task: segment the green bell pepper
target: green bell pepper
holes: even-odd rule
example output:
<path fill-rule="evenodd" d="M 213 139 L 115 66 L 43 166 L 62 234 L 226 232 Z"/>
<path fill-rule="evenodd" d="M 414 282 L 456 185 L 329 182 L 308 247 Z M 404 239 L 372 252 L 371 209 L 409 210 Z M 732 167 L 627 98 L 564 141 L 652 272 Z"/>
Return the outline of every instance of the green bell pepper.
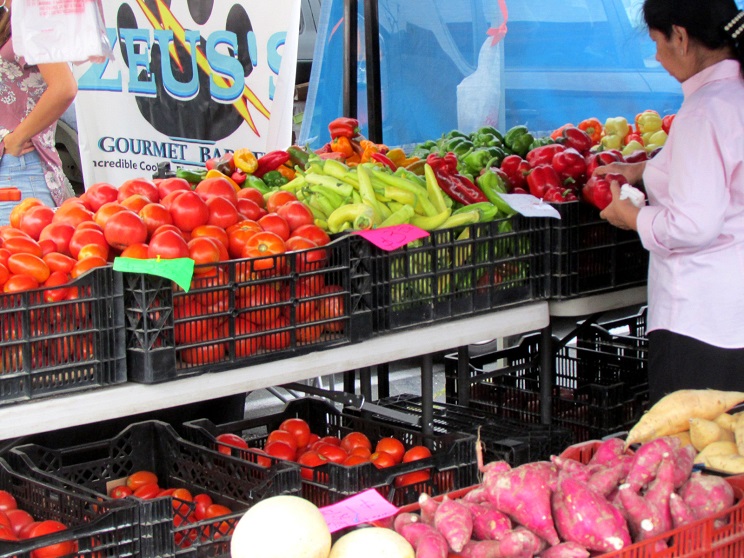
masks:
<path fill-rule="evenodd" d="M 262 179 L 255 176 L 251 174 L 247 174 L 246 179 L 242 186 L 244 188 L 250 187 L 259 190 L 262 194 L 266 194 L 272 191 Z"/>
<path fill-rule="evenodd" d="M 500 194 L 508 193 L 505 182 L 502 176 L 493 170 L 489 169 L 477 178 L 477 183 L 489 201 L 491 203 L 498 208 L 499 212 L 506 216 L 510 216 L 516 213 L 501 197 Z"/>
<path fill-rule="evenodd" d="M 494 127 L 490 126 L 485 126 L 480 128 L 475 132 L 478 134 L 491 134 L 495 136 L 503 143 L 504 137 L 502 133 Z"/>
<path fill-rule="evenodd" d="M 460 170 L 464 173 L 474 175 L 478 175 L 482 169 L 484 169 L 488 163 L 493 157 L 488 148 L 476 148 L 460 159 Z"/>
<path fill-rule="evenodd" d="M 264 174 L 261 178 L 266 185 L 271 189 L 275 189 L 280 187 L 287 183 L 288 179 L 284 176 L 277 170 L 273 170 Z"/>
<path fill-rule="evenodd" d="M 503 146 L 503 141 L 499 138 L 493 134 L 487 133 L 479 134 L 481 133 L 476 133 L 471 136 L 471 140 L 475 147 L 499 147 Z"/>
<path fill-rule="evenodd" d="M 538 138 L 534 139 L 529 149 L 530 151 L 538 147 L 539 147 L 556 143 L 553 139 L 548 136 L 544 136 L 546 137 Z"/>
<path fill-rule="evenodd" d="M 445 138 L 450 139 L 458 137 L 469 139 L 468 135 L 456 129 L 449 131 L 445 136 Z"/>
<path fill-rule="evenodd" d="M 527 127 L 523 125 L 519 125 L 511 128 L 504 136 L 504 144 L 511 152 L 519 155 L 525 157 L 534 139 L 533 135 L 529 131 Z"/>

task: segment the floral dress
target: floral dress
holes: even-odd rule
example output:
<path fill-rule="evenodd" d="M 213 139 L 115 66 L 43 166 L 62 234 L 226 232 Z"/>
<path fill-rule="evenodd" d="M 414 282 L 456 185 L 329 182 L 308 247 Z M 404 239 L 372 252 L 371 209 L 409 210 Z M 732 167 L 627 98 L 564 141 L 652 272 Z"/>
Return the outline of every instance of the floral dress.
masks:
<path fill-rule="evenodd" d="M 47 86 L 37 66 L 26 64 L 23 58 L 14 53 L 11 37 L 0 49 L 0 127 L 12 131 L 33 110 Z M 56 122 L 36 135 L 31 140 L 41 160 L 45 179 L 55 203 L 59 205 L 67 198 L 74 196 L 72 188 L 63 171 L 61 161 L 55 146 L 55 138 Z"/>

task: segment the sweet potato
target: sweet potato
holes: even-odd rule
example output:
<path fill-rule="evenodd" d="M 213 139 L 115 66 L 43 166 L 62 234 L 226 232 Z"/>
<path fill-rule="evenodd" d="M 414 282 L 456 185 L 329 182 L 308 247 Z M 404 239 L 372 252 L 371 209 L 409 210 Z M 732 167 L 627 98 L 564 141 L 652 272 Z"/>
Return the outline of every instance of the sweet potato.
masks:
<path fill-rule="evenodd" d="M 680 487 L 688 480 L 692 470 L 697 453 L 695 449 L 692 445 L 689 445 L 680 447 L 675 450 L 673 455 L 674 469 L 672 481 L 675 489 Z"/>
<path fill-rule="evenodd" d="M 400 534 L 402 527 L 405 525 L 413 523 L 419 523 L 421 520 L 420 515 L 408 512 L 402 512 L 395 516 L 393 523 L 393 529 Z"/>
<path fill-rule="evenodd" d="M 626 478 L 633 461 L 633 456 L 629 454 L 617 455 L 613 460 L 606 462 L 603 468 L 592 474 L 588 480 L 588 485 L 596 492 L 607 498 Z"/>
<path fill-rule="evenodd" d="M 534 555 L 531 551 L 531 542 L 527 536 L 523 533 L 512 531 L 504 536 L 501 540 L 477 541 L 471 541 L 464 547 L 461 553 L 462 558 L 529 558 Z"/>
<path fill-rule="evenodd" d="M 547 542 L 543 539 L 525 527 L 523 526 L 517 526 L 510 535 L 505 535 L 502 539 L 510 536 L 517 537 L 521 537 L 524 542 L 525 550 L 531 555 L 538 554 L 547 548 L 548 546 Z"/>
<path fill-rule="evenodd" d="M 740 455 L 744 455 L 744 412 L 736 413 L 736 422 L 733 429 L 735 440 L 737 446 L 737 450 Z"/>
<path fill-rule="evenodd" d="M 737 474 L 744 473 L 744 456 L 738 455 L 712 455 L 706 458 L 706 464 L 709 468 L 733 474 Z"/>
<path fill-rule="evenodd" d="M 672 519 L 673 528 L 679 528 L 696 520 L 694 514 L 679 494 L 673 493 L 670 496 L 670 512 Z"/>
<path fill-rule="evenodd" d="M 690 440 L 692 444 L 698 451 L 702 451 L 705 447 L 711 443 L 719 441 L 734 441 L 734 435 L 733 431 L 724 428 L 714 421 L 700 418 L 690 418 L 689 423 Z"/>
<path fill-rule="evenodd" d="M 455 500 L 449 499 L 446 495 L 434 514 L 434 527 L 442 534 L 452 550 L 456 552 L 460 552 L 467 542 L 471 540 L 473 529 L 473 519 L 469 510 L 465 505 Z"/>
<path fill-rule="evenodd" d="M 689 430 L 684 431 L 673 434 L 670 434 L 669 436 L 677 438 L 680 440 L 682 446 L 686 446 L 691 445 L 691 442 Z"/>
<path fill-rule="evenodd" d="M 727 456 L 731 455 L 735 456 L 739 455 L 736 443 L 732 442 L 715 442 L 710 444 L 695 456 L 694 463 L 709 466 L 708 459 L 712 456 Z"/>
<path fill-rule="evenodd" d="M 626 439 L 626 447 L 632 444 L 647 442 L 659 437 L 687 430 L 690 418 L 701 418 L 712 420 L 718 416 L 744 401 L 744 392 L 712 390 L 704 390 L 679 390 L 671 393 L 662 398 L 647 411 L 630 431 Z"/>
<path fill-rule="evenodd" d="M 521 465 L 509 471 L 496 475 L 485 477 L 483 482 L 488 492 L 490 500 L 499 510 L 506 514 L 514 521 L 526 527 L 547 541 L 551 545 L 560 543 L 553 521 L 551 510 L 551 493 L 557 482 L 557 472 L 554 466 L 547 462 L 534 462 Z"/>
<path fill-rule="evenodd" d="M 440 503 L 432 498 L 426 493 L 421 493 L 418 500 L 420 508 L 421 519 L 425 524 L 433 525 L 435 515 Z"/>
<path fill-rule="evenodd" d="M 407 523 L 403 525 L 398 533 L 406 539 L 416 552 L 416 558 L 447 558 L 449 550 L 447 543 L 442 534 L 437 531 L 433 526 L 420 522 L 414 523 Z"/>
<path fill-rule="evenodd" d="M 645 498 L 651 505 L 655 507 L 658 513 L 661 531 L 669 531 L 672 527 L 672 520 L 669 501 L 670 497 L 674 490 L 674 483 L 676 467 L 675 461 L 671 459 L 662 462 L 660 466 L 656 477 L 649 486 L 645 494 Z"/>
<path fill-rule="evenodd" d="M 718 425 L 724 428 L 733 432 L 737 421 L 737 416 L 729 413 L 723 413 L 714 419 L 714 420 Z"/>
<path fill-rule="evenodd" d="M 587 482 L 593 471 L 600 465 L 589 466 L 573 459 L 554 455 L 550 457 L 551 462 L 556 466 L 559 472 L 563 471 L 569 474 L 575 478 L 579 478 Z"/>
<path fill-rule="evenodd" d="M 468 502 L 479 503 L 488 502 L 488 494 L 484 486 L 481 485 L 467 492 L 461 499 Z"/>
<path fill-rule="evenodd" d="M 493 504 L 468 502 L 463 500 L 462 503 L 467 507 L 471 514 L 473 521 L 473 534 L 475 539 L 482 540 L 498 540 L 502 538 L 504 534 L 512 530 L 512 523 L 508 516 L 499 511 Z"/>
<path fill-rule="evenodd" d="M 619 497 L 623 505 L 627 518 L 627 522 L 634 542 L 642 541 L 662 533 L 668 529 L 664 529 L 664 519 L 659 509 L 633 489 L 632 486 L 626 483 L 619 488 Z"/>
<path fill-rule="evenodd" d="M 589 461 L 589 465 L 597 464 L 604 465 L 614 460 L 619 456 L 623 455 L 625 451 L 625 443 L 621 438 L 612 437 L 604 440 L 596 447 L 595 452 Z"/>
<path fill-rule="evenodd" d="M 637 492 L 654 478 L 662 460 L 671 458 L 680 443 L 678 439 L 669 437 L 661 437 L 641 445 L 639 449 L 635 452 L 633 461 L 627 476 L 627 483 Z"/>
<path fill-rule="evenodd" d="M 571 541 L 579 544 L 591 551 L 606 552 L 622 549 L 632 543 L 626 522 L 618 510 L 604 498 L 589 488 L 586 484 L 563 475 L 559 478 L 558 486 L 551 499 L 556 528 L 562 539 L 567 542 Z"/>
<path fill-rule="evenodd" d="M 679 490 L 680 495 L 698 520 L 706 518 L 732 506 L 734 502 L 734 492 L 732 487 L 724 478 L 712 475 L 704 475 L 700 473 L 693 473 L 690 478 Z"/>
<path fill-rule="evenodd" d="M 539 555 L 539 558 L 589 558 L 591 553 L 581 545 L 574 542 L 564 542 L 547 549 Z"/>

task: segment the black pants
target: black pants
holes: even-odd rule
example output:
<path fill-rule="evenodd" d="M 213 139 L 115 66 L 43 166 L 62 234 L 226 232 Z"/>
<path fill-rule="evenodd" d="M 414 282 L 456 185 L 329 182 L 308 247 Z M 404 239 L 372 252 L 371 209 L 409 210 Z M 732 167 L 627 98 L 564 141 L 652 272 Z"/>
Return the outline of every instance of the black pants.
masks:
<path fill-rule="evenodd" d="M 744 391 L 744 349 L 726 349 L 710 345 L 696 339 L 665 330 L 655 330 L 649 333 L 649 396 L 652 404 L 668 393 L 682 389 L 714 389 L 730 391 Z"/>

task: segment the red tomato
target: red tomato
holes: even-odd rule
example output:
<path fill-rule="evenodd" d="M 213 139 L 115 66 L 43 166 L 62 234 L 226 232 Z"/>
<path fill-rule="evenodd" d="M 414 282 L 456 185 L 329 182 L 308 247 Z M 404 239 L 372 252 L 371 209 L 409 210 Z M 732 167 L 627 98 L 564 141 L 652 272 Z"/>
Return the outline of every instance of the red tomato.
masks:
<path fill-rule="evenodd" d="M 209 218 L 207 224 L 217 226 L 226 229 L 241 220 L 237 210 L 235 204 L 227 199 L 218 197 L 212 197 L 205 202 L 209 211 Z"/>
<path fill-rule="evenodd" d="M 127 210 L 124 206 L 117 202 L 109 202 L 99 208 L 94 215 L 94 222 L 103 230 L 108 219 L 113 215 L 118 212 Z"/>
<path fill-rule="evenodd" d="M 51 288 L 54 287 L 58 287 L 69 282 L 70 278 L 68 273 L 60 271 L 52 271 L 47 279 L 42 286 L 47 289 L 44 293 L 44 301 L 51 303 L 66 300 L 69 295 L 69 289 L 65 288 Z"/>
<path fill-rule="evenodd" d="M 349 453 L 357 447 L 361 447 L 371 449 L 372 445 L 368 437 L 363 433 L 354 431 L 356 432 L 351 432 L 343 437 L 340 443 L 340 447 Z"/>
<path fill-rule="evenodd" d="M 242 253 L 247 242 L 255 233 L 263 231 L 261 227 L 257 222 L 246 219 L 235 224 L 226 231 L 228 236 L 228 252 L 231 258 L 236 259 L 243 257 Z"/>
<path fill-rule="evenodd" d="M 29 208 L 21 217 L 19 228 L 33 239 L 38 240 L 41 232 L 45 227 L 51 223 L 54 216 L 54 210 L 48 206 L 42 205 L 38 205 Z"/>
<path fill-rule="evenodd" d="M 274 441 L 266 444 L 264 451 L 270 456 L 289 461 L 294 461 L 296 449 L 281 441 Z"/>
<path fill-rule="evenodd" d="M 125 485 L 120 485 L 115 487 L 110 491 L 109 495 L 111 498 L 118 499 L 124 498 L 133 495 L 134 490 Z"/>
<path fill-rule="evenodd" d="M 324 246 L 330 242 L 330 236 L 321 228 L 314 224 L 306 224 L 298 227 L 291 232 L 291 237 L 296 237 L 294 236 L 305 238 L 312 241 L 318 246 Z"/>
<path fill-rule="evenodd" d="M 319 324 L 317 310 L 316 310 L 302 319 L 298 319 L 299 323 L 296 332 L 296 338 L 299 343 L 308 344 L 317 342 L 320 338 L 323 332 L 323 325 Z M 306 323 L 309 325 L 300 327 L 299 324 L 304 324 Z"/>
<path fill-rule="evenodd" d="M 169 231 L 175 232 L 187 241 L 190 239 L 190 234 L 180 230 L 179 228 L 172 224 L 165 224 L 160 226 L 152 232 L 151 238 L 162 232 Z"/>
<path fill-rule="evenodd" d="M 108 245 L 104 246 L 97 244 L 88 244 L 82 247 L 81 247 L 78 253 L 77 260 L 80 261 L 89 257 L 94 256 L 99 257 L 104 260 L 108 260 L 109 253 L 110 251 Z"/>
<path fill-rule="evenodd" d="M 225 247 L 225 254 L 227 254 L 227 249 L 229 245 L 228 234 L 226 230 L 213 225 L 203 225 L 193 229 L 191 232 L 191 238 L 206 237 L 216 240 Z M 223 259 L 225 260 L 229 259 L 229 255 Z"/>
<path fill-rule="evenodd" d="M 215 270 L 214 266 L 209 266 L 204 264 L 214 264 L 220 261 L 221 253 L 218 241 L 208 237 L 197 237 L 190 240 L 187 244 L 190 258 L 194 260 L 196 266 L 194 269 L 194 275 L 212 274 Z"/>
<path fill-rule="evenodd" d="M 39 257 L 43 257 L 43 250 L 37 241 L 25 235 L 24 236 L 12 237 L 5 239 L 3 243 L 3 248 L 7 250 L 10 254 L 23 253 L 31 254 Z"/>
<path fill-rule="evenodd" d="M 23 274 L 31 276 L 40 284 L 44 283 L 49 277 L 50 271 L 46 263 L 40 257 L 30 254 L 19 253 L 10 255 L 8 262 L 8 270 L 13 274 Z"/>
<path fill-rule="evenodd" d="M 213 502 L 212 497 L 205 493 L 202 493 L 194 495 L 193 500 L 196 505 L 195 511 L 195 515 L 196 519 L 200 521 L 206 518 L 206 510 Z"/>
<path fill-rule="evenodd" d="M 161 198 L 160 203 L 170 211 L 170 209 L 174 201 L 184 193 L 191 190 L 174 190 L 166 195 L 165 197 Z"/>
<path fill-rule="evenodd" d="M 146 500 L 155 498 L 159 496 L 161 489 L 157 484 L 145 484 L 135 489 L 133 493 L 133 497 Z"/>
<path fill-rule="evenodd" d="M 237 202 L 237 195 L 236 191 L 230 182 L 226 178 L 220 177 L 204 178 L 193 190 L 206 202 L 211 199 L 216 198 L 224 199 L 231 202 L 234 207 Z"/>
<path fill-rule="evenodd" d="M 23 526 L 20 530 L 18 535 L 21 540 L 27 539 L 31 537 L 32 530 L 41 522 L 39 521 L 34 521 L 30 523 Z"/>
<path fill-rule="evenodd" d="M 195 365 L 204 365 L 218 362 L 224 359 L 226 354 L 226 350 L 225 343 L 211 343 L 213 344 L 203 345 L 183 350 L 180 355 L 181 359 L 184 363 Z"/>
<path fill-rule="evenodd" d="M 186 502 L 193 502 L 193 497 L 190 491 L 185 488 L 177 488 L 172 490 L 169 495 L 172 497 L 172 506 L 176 513 L 181 515 L 185 515 L 189 514 L 191 507 Z"/>
<path fill-rule="evenodd" d="M 157 203 L 160 199 L 160 195 L 157 186 L 150 180 L 143 178 L 134 178 L 123 182 L 118 189 L 117 201 L 121 202 L 133 195 L 138 194 L 148 198 L 153 203 Z"/>
<path fill-rule="evenodd" d="M 93 212 L 80 203 L 64 203 L 58 207 L 52 220 L 52 223 L 67 224 L 75 228 L 82 222 L 93 220 Z M 66 201 L 74 200 L 74 198 L 71 198 Z"/>
<path fill-rule="evenodd" d="M 272 285 L 267 283 L 262 283 L 257 285 L 252 285 L 243 296 L 239 297 L 236 302 L 237 309 L 242 309 L 246 308 L 255 310 L 250 310 L 244 314 L 245 318 L 255 324 L 261 325 L 273 322 L 280 316 L 282 309 L 282 293 Z"/>
<path fill-rule="evenodd" d="M 321 442 L 317 450 L 316 451 L 321 455 L 325 457 L 328 461 L 339 464 L 343 463 L 349 455 L 345 450 L 338 446 Z"/>
<path fill-rule="evenodd" d="M 156 234 L 151 238 L 148 247 L 148 257 L 153 259 L 159 257 L 165 259 L 169 259 L 189 257 L 189 249 L 186 241 L 183 236 L 176 232 L 171 230 L 166 230 Z"/>
<path fill-rule="evenodd" d="M 276 209 L 276 213 L 285 219 L 289 225 L 290 231 L 293 231 L 301 226 L 314 224 L 314 216 L 308 207 L 303 203 L 299 201 L 291 201 L 280 206 Z"/>
<path fill-rule="evenodd" d="M 375 452 L 370 455 L 370 460 L 376 468 L 381 469 L 390 467 L 396 465 L 395 459 L 391 455 L 384 452 Z"/>
<path fill-rule="evenodd" d="M 123 206 L 133 212 L 138 214 L 145 206 L 153 202 L 148 198 L 140 194 L 133 194 L 120 202 Z"/>
<path fill-rule="evenodd" d="M 123 250 L 120 256 L 123 257 L 139 259 L 147 259 L 149 246 L 143 243 L 136 244 L 132 244 Z"/>
<path fill-rule="evenodd" d="M 185 191 L 173 200 L 169 208 L 174 224 L 181 230 L 189 232 L 198 226 L 207 224 L 210 216 L 209 208 L 199 195 L 192 191 Z"/>
<path fill-rule="evenodd" d="M 76 541 L 66 541 L 54 544 L 31 551 L 31 558 L 55 558 L 77 552 L 78 546 Z M 30 538 L 34 538 L 65 530 L 68 528 L 62 523 L 54 520 L 46 520 L 38 523 L 31 531 Z"/>
<path fill-rule="evenodd" d="M 278 319 L 264 325 L 264 329 L 267 333 L 260 338 L 263 347 L 269 351 L 279 351 L 290 347 L 291 343 L 290 322 L 283 315 L 276 318 Z"/>
<path fill-rule="evenodd" d="M 396 438 L 392 437 L 385 437 L 378 440 L 378 441 L 375 447 L 375 452 L 379 452 L 381 451 L 387 453 L 393 457 L 396 463 L 401 463 L 405 452 L 405 448 L 402 442 Z"/>
<path fill-rule="evenodd" d="M 265 209 L 266 207 L 266 202 L 264 197 L 260 190 L 251 187 L 243 188 L 236 193 L 238 200 L 243 199 L 248 199 L 254 201 L 260 208 Z"/>
<path fill-rule="evenodd" d="M 118 212 L 110 217 L 104 225 L 104 235 L 109 245 L 118 250 L 122 250 L 132 244 L 144 243 L 147 239 L 148 235 L 148 231 L 147 227 L 141 218 L 135 212 L 128 210 Z"/>
<path fill-rule="evenodd" d="M 232 446 L 245 449 L 248 449 L 248 443 L 241 437 L 235 434 L 229 433 L 222 433 L 215 438 L 218 443 L 217 450 L 221 453 L 228 455 L 232 455 L 232 449 L 228 446 Z"/>
<path fill-rule="evenodd" d="M 307 422 L 300 418 L 287 418 L 280 424 L 279 429 L 291 433 L 299 447 L 304 447 L 309 443 L 311 433 L 310 428 Z"/>
<path fill-rule="evenodd" d="M 359 446 L 355 448 L 350 451 L 350 455 L 360 456 L 365 458 L 368 462 L 372 452 L 367 448 Z"/>
<path fill-rule="evenodd" d="M 70 272 L 71 279 L 75 279 L 93 269 L 99 267 L 105 267 L 108 263 L 106 260 L 98 256 L 90 256 L 78 261 Z"/>
<path fill-rule="evenodd" d="M 39 236 L 39 241 L 51 240 L 54 244 L 57 253 L 69 255 L 69 243 L 76 229 L 72 225 L 62 222 L 52 222 L 43 229 Z"/>
<path fill-rule="evenodd" d="M 329 444 L 339 446 L 340 448 L 341 440 L 341 439 L 336 436 L 332 436 L 328 435 L 330 436 L 325 436 L 321 437 L 318 441 Z"/>
<path fill-rule="evenodd" d="M 101 226 L 97 224 L 93 219 L 89 221 L 84 221 L 77 225 L 76 230 L 96 230 L 100 232 L 104 232 Z"/>
<path fill-rule="evenodd" d="M 328 462 L 327 458 L 318 452 L 313 450 L 305 451 L 297 460 L 297 463 L 301 465 L 301 477 L 307 480 L 313 480 L 313 471 L 310 469 L 323 465 Z"/>
<path fill-rule="evenodd" d="M 290 237 L 285 243 L 288 252 L 298 252 L 295 256 L 296 269 L 300 272 L 304 272 L 318 269 L 324 266 L 327 259 L 327 248 L 318 248 L 314 242 L 302 237 Z"/>
<path fill-rule="evenodd" d="M 134 491 L 141 486 L 158 483 L 158 478 L 156 474 L 151 471 L 145 470 L 137 471 L 129 475 L 126 480 L 126 486 Z"/>
<path fill-rule="evenodd" d="M 208 519 L 220 517 L 231 514 L 232 510 L 226 506 L 218 504 L 212 504 L 205 510 L 205 519 Z M 212 532 L 215 539 L 231 534 L 232 529 L 229 522 L 223 520 L 222 522 L 214 523 L 212 527 Z"/>
<path fill-rule="evenodd" d="M 138 214 L 144 223 L 150 237 L 161 225 L 172 225 L 172 218 L 170 213 L 166 207 L 159 203 L 149 203 L 140 209 Z"/>
<path fill-rule="evenodd" d="M 267 440 L 267 444 L 275 441 L 279 441 L 284 443 L 290 446 L 295 452 L 299 446 L 298 442 L 292 433 L 284 430 L 277 429 L 272 431 L 268 435 Z"/>
<path fill-rule="evenodd" d="M 91 244 L 95 244 L 107 248 L 109 245 L 102 231 L 94 229 L 79 228 L 76 229 L 71 238 L 69 244 L 69 252 L 72 257 L 76 259 L 82 247 Z"/>
<path fill-rule="evenodd" d="M 237 200 L 236 208 L 243 219 L 257 220 L 268 213 L 251 199 L 241 198 Z"/>
<path fill-rule="evenodd" d="M 256 353 L 261 347 L 261 338 L 256 336 L 241 338 L 258 332 L 258 327 L 243 316 L 239 316 L 235 321 L 235 356 L 238 358 L 246 358 Z"/>
<path fill-rule="evenodd" d="M 174 191 L 188 191 L 192 189 L 189 182 L 182 178 L 175 177 L 172 177 L 161 180 L 157 185 L 157 189 L 161 200 L 167 196 L 170 193 Z"/>
<path fill-rule="evenodd" d="M 430 469 L 425 469 L 420 471 L 416 471 L 397 476 L 395 480 L 395 486 L 403 486 L 425 482 L 429 480 L 431 476 Z M 424 446 L 414 446 L 404 453 L 402 462 L 406 463 L 431 457 L 431 453 L 429 449 Z"/>
<path fill-rule="evenodd" d="M 275 213 L 269 213 L 259 219 L 258 222 L 264 231 L 272 232 L 278 236 L 285 242 L 290 237 L 290 228 L 287 220 L 283 217 Z"/>
<path fill-rule="evenodd" d="M 419 445 L 412 447 L 405 452 L 403 457 L 402 462 L 406 463 L 418 460 L 427 458 L 432 456 L 431 452 L 428 448 L 424 446 Z"/>
<path fill-rule="evenodd" d="M 22 216 L 32 207 L 45 205 L 42 201 L 37 198 L 30 197 L 32 198 L 25 198 L 16 204 L 11 211 L 9 218 L 9 224 L 14 229 L 20 229 L 20 224 Z"/>
<path fill-rule="evenodd" d="M 270 213 L 274 213 L 280 206 L 293 201 L 297 201 L 297 197 L 291 192 L 283 190 L 277 190 L 270 193 L 266 199 L 265 209 Z"/>
<path fill-rule="evenodd" d="M 18 537 L 14 532 L 11 526 L 0 523 L 0 540 L 14 541 L 18 541 Z"/>
<path fill-rule="evenodd" d="M 361 464 L 370 462 L 369 456 L 365 456 L 358 454 L 350 454 L 342 464 L 344 466 L 355 466 Z"/>
<path fill-rule="evenodd" d="M 31 276 L 21 274 L 19 275 L 11 275 L 3 285 L 3 293 L 12 293 L 21 292 L 34 289 L 39 288 L 39 283 Z"/>
<path fill-rule="evenodd" d="M 345 292 L 342 287 L 334 285 L 327 285 L 321 289 L 320 294 L 324 296 L 318 300 L 318 320 L 324 320 L 333 319 L 335 320 L 323 323 L 324 330 L 331 333 L 338 333 L 343 332 L 345 325 L 345 319 L 346 315 L 345 310 Z"/>
<path fill-rule="evenodd" d="M 6 512 L 9 510 L 17 508 L 17 503 L 15 497 L 9 492 L 5 490 L 0 490 L 0 511 Z"/>
<path fill-rule="evenodd" d="M 11 524 L 11 528 L 16 536 L 20 536 L 21 530 L 26 526 L 34 522 L 34 518 L 27 511 L 20 509 L 7 510 L 6 514 Z"/>
<path fill-rule="evenodd" d="M 4 285 L 10 276 L 10 273 L 7 268 L 5 264 L 1 263 L 0 264 L 0 286 Z"/>
<path fill-rule="evenodd" d="M 271 232 L 265 231 L 256 233 L 247 240 L 243 248 L 241 257 L 246 258 L 260 258 L 253 262 L 253 266 L 255 270 L 260 270 L 273 269 L 276 264 L 276 258 L 270 257 L 285 253 L 285 244 L 281 237 Z"/>
<path fill-rule="evenodd" d="M 100 182 L 92 185 L 86 189 L 85 194 L 86 203 L 90 207 L 91 211 L 96 212 L 106 203 L 115 202 L 118 198 L 119 191 L 111 184 Z"/>

